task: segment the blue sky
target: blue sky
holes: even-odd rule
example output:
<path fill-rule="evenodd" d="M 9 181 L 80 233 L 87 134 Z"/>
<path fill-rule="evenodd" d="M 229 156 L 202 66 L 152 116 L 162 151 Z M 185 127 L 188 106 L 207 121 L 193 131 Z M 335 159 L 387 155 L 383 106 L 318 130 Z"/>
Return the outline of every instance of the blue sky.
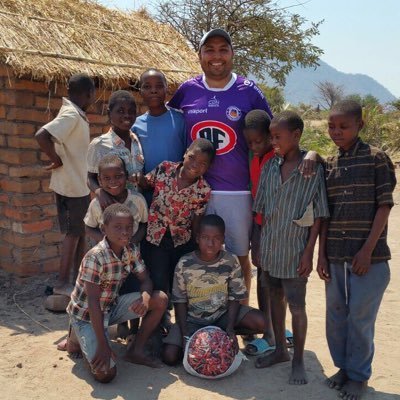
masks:
<path fill-rule="evenodd" d="M 400 0 L 336 0 L 332 1 L 322 0 L 279 0 L 278 3 L 282 6 L 294 6 L 290 10 L 314 22 L 325 20 L 320 29 L 320 34 L 312 42 L 324 50 L 324 54 L 321 58 L 333 67 L 343 72 L 350 73 L 361 73 L 369 75 L 390 90 L 395 96 L 400 98 L 400 8 Z M 103 5 L 125 9 L 133 9 L 153 2 L 138 0 L 99 0 Z"/>

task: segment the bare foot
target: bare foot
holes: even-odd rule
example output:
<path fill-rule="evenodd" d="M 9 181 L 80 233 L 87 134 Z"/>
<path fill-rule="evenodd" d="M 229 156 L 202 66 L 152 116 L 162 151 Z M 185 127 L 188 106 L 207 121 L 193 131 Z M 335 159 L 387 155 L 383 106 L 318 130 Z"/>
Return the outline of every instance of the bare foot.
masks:
<path fill-rule="evenodd" d="M 278 363 L 290 361 L 290 356 L 287 350 L 282 351 L 278 351 L 276 350 L 263 357 L 260 357 L 256 360 L 255 365 L 256 368 L 266 368 Z"/>
<path fill-rule="evenodd" d="M 144 365 L 153 368 L 162 368 L 163 364 L 160 360 L 146 356 L 145 354 L 137 353 L 128 353 L 128 351 L 123 360 L 136 364 Z"/>
<path fill-rule="evenodd" d="M 303 385 L 308 383 L 308 380 L 307 375 L 305 371 L 304 363 L 303 361 L 299 362 L 296 362 L 292 361 L 292 371 L 289 380 L 289 384 L 296 385 Z"/>
<path fill-rule="evenodd" d="M 340 368 L 338 372 L 337 373 L 326 379 L 326 381 L 325 381 L 329 388 L 333 389 L 340 390 L 343 386 L 348 380 L 349 379 L 345 370 L 341 369 Z"/>
<path fill-rule="evenodd" d="M 359 382 L 361 381 L 354 381 L 349 379 L 343 386 L 342 390 L 340 391 L 339 396 L 340 397 L 345 400 L 360 400 L 367 386 L 367 381 Z"/>
<path fill-rule="evenodd" d="M 56 284 L 53 288 L 53 294 L 57 295 L 63 295 L 69 297 L 71 297 L 71 294 L 74 288 L 71 284 L 67 283 L 63 283 L 65 284 Z"/>
<path fill-rule="evenodd" d="M 63 340 L 59 343 L 57 345 L 57 350 L 62 351 L 67 351 L 69 355 L 73 358 L 80 358 L 82 354 L 81 348 L 77 338 L 71 327 L 70 326 L 69 331 L 67 338 Z"/>

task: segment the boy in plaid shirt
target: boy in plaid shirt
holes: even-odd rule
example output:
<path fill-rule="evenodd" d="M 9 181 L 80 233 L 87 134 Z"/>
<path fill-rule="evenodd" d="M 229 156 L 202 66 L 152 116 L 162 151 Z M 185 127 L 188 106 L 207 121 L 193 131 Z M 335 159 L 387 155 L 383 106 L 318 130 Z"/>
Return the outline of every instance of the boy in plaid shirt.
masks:
<path fill-rule="evenodd" d="M 129 209 L 124 204 L 116 203 L 106 208 L 103 215 L 103 224 L 102 229 L 105 235 L 104 239 L 86 254 L 81 264 L 78 277 L 67 310 L 76 339 L 70 330 L 68 351 L 72 352 L 75 346 L 75 352 L 80 348 L 91 367 L 92 374 L 97 381 L 108 383 L 116 376 L 115 356 L 111 349 L 107 331 L 108 326 L 121 323 L 128 320 L 143 317 L 142 323 L 133 345 L 128 348 L 125 358 L 127 361 L 152 367 L 160 367 L 160 362 L 149 357 L 144 352 L 144 345 L 155 329 L 159 324 L 167 305 L 167 296 L 162 292 L 153 292 L 151 282 L 141 258 L 138 248 L 128 246 L 133 233 L 133 217 Z M 118 297 L 118 293 L 129 272 L 133 272 L 141 282 L 141 291 L 127 294 Z"/>

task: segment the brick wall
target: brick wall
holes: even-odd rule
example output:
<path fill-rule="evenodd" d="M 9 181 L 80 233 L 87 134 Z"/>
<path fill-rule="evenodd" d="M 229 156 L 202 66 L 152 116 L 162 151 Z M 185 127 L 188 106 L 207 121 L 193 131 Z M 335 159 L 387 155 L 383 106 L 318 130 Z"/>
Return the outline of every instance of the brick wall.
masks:
<path fill-rule="evenodd" d="M 62 102 L 61 97 L 66 95 L 66 87 L 61 84 L 39 82 L 15 77 L 10 69 L 0 63 L 0 268 L 24 276 L 33 275 L 43 272 L 58 271 L 59 263 L 61 234 L 58 227 L 57 212 L 53 194 L 48 188 L 50 173 L 42 169 L 48 158 L 40 151 L 34 136 L 35 132 L 44 124 L 55 117 Z M 97 101 L 88 114 L 91 125 L 91 136 L 96 136 L 108 130 L 106 106 L 111 90 L 97 89 Z M 139 96 L 135 92 L 135 97 L 139 105 L 139 111 L 144 113 L 144 107 L 140 102 Z"/>

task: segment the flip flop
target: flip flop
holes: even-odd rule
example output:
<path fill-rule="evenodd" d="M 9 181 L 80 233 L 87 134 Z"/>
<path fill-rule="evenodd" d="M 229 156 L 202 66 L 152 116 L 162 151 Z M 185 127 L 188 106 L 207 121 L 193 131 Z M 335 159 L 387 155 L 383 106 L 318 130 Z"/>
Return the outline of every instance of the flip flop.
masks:
<path fill-rule="evenodd" d="M 294 344 L 293 333 L 290 331 L 286 329 L 285 331 L 285 335 L 287 343 L 287 347 L 291 348 L 292 346 L 293 348 Z"/>
<path fill-rule="evenodd" d="M 262 338 L 257 338 L 247 344 L 244 351 L 247 355 L 252 356 L 257 356 L 269 351 L 275 350 L 275 346 L 273 346 L 269 345 L 268 341 Z M 252 346 L 256 348 L 256 352 L 249 352 L 248 350 L 248 346 Z"/>

